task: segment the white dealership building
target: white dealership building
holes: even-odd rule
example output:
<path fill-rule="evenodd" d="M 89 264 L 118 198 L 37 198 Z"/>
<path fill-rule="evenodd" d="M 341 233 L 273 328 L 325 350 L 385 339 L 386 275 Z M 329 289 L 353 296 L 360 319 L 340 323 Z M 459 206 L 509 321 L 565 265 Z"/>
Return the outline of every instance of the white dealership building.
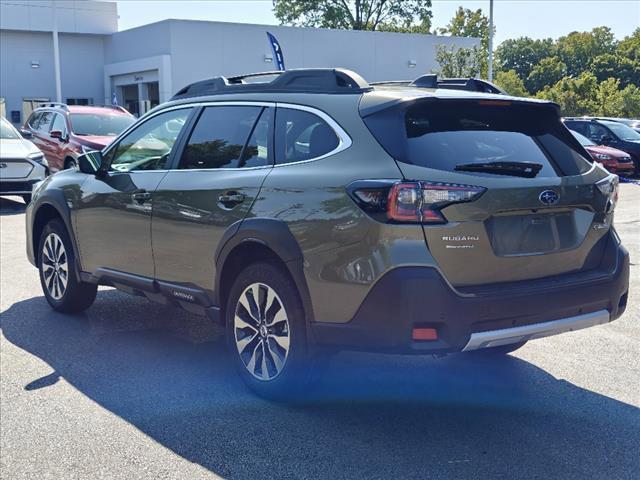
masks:
<path fill-rule="evenodd" d="M 116 2 L 85 0 L 0 0 L 0 96 L 3 100 L 3 113 L 14 123 L 22 123 L 35 104 L 45 101 L 59 101 L 71 104 L 111 104 L 114 94 L 119 103 L 138 115 L 169 98 L 183 86 L 199 79 L 220 75 L 231 76 L 245 73 L 274 70 L 274 61 L 266 32 L 271 32 L 278 40 L 283 51 L 287 68 L 318 67 L 345 67 L 356 71 L 368 80 L 410 79 L 439 69 L 435 58 L 438 45 L 468 47 L 480 44 L 478 39 L 429 35 L 287 27 L 203 21 L 167 20 L 119 32 Z"/>

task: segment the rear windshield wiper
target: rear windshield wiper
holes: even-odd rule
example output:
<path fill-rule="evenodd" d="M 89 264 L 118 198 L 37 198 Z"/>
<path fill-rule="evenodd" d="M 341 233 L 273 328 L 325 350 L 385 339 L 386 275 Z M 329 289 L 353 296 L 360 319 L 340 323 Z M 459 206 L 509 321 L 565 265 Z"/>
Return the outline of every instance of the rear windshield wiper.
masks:
<path fill-rule="evenodd" d="M 455 166 L 454 170 L 459 171 L 478 172 L 491 173 L 501 175 L 519 176 L 527 178 L 534 178 L 544 166 L 542 164 L 529 162 L 499 162 L 476 163 L 462 164 Z"/>

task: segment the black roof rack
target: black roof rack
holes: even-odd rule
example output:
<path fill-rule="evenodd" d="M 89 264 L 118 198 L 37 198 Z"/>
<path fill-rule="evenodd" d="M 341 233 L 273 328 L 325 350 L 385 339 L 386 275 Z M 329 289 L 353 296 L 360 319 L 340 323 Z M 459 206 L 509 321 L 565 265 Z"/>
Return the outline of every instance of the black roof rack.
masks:
<path fill-rule="evenodd" d="M 173 96 L 172 100 L 207 95 L 224 94 L 240 92 L 245 93 L 258 93 L 262 92 L 279 93 L 292 93 L 296 92 L 309 93 L 356 94 L 371 90 L 370 85 L 358 74 L 350 70 L 339 68 L 332 69 L 326 68 L 316 68 L 312 69 L 298 69 L 279 71 L 264 72 L 226 78 L 222 76 L 196 82 L 184 87 Z M 256 82 L 246 81 L 250 79 L 275 76 L 273 80 L 266 82 Z"/>
<path fill-rule="evenodd" d="M 491 82 L 485 80 L 474 78 L 445 78 L 439 79 L 437 74 L 425 74 L 412 81 L 395 81 L 375 82 L 370 85 L 404 86 L 423 88 L 437 88 L 472 91 L 485 93 L 502 94 L 506 94 L 506 92 Z"/>
<path fill-rule="evenodd" d="M 64 103 L 58 102 L 43 102 L 39 104 L 37 108 L 53 108 L 58 107 L 63 109 L 68 110 L 68 105 Z"/>

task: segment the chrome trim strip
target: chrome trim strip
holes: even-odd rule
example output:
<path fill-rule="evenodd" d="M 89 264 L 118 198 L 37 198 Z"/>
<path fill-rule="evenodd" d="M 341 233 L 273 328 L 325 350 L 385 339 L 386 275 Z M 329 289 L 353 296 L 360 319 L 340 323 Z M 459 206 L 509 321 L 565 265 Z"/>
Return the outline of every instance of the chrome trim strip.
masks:
<path fill-rule="evenodd" d="M 119 140 L 139 125 L 162 113 L 174 110 L 189 108 L 193 108 L 211 106 L 257 106 L 278 108 L 276 107 L 286 108 L 304 111 L 311 113 L 319 117 L 327 123 L 334 131 L 338 137 L 339 143 L 335 149 L 321 156 L 314 158 L 301 161 L 280 164 L 252 167 L 230 168 L 188 169 L 173 169 L 170 171 L 182 171 L 186 172 L 207 171 L 221 171 L 228 170 L 232 171 L 251 170 L 289 166 L 308 163 L 323 159 L 336 154 L 345 150 L 352 145 L 352 139 L 346 132 L 333 118 L 323 111 L 316 108 L 304 105 L 275 102 L 253 101 L 224 101 L 219 101 L 195 102 L 185 103 L 161 109 L 157 111 L 150 111 L 122 132 L 106 147 L 102 151 L 102 155 L 107 155 L 111 148 L 113 148 Z M 130 173 L 124 171 L 120 173 Z"/>
<path fill-rule="evenodd" d="M 546 322 L 510 328 L 481 332 L 473 333 L 469 341 L 462 351 L 467 351 L 516 343 L 549 336 L 590 327 L 597 325 L 608 323 L 610 320 L 610 313 L 606 310 L 601 310 L 595 312 Z"/>

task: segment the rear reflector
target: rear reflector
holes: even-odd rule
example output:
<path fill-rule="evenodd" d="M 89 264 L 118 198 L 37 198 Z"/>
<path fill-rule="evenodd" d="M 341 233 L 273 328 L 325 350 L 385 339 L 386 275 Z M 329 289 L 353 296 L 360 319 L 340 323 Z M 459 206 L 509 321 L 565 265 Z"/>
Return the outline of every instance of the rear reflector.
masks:
<path fill-rule="evenodd" d="M 437 329 L 433 328 L 415 327 L 417 328 L 413 328 L 412 339 L 416 341 L 433 341 L 438 340 Z"/>

